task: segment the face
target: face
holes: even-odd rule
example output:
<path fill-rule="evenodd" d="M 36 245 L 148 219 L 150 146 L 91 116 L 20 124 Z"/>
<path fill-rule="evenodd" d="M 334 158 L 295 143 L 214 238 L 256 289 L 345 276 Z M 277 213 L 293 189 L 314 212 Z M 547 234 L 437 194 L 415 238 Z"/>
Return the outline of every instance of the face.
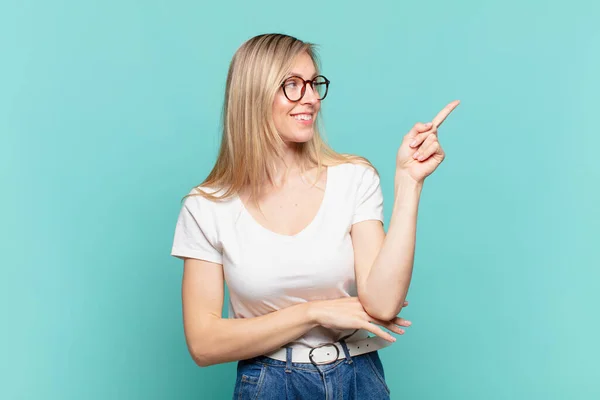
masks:
<path fill-rule="evenodd" d="M 320 102 L 317 95 L 313 90 L 310 84 L 307 83 L 304 96 L 298 102 L 293 102 L 287 99 L 281 87 L 275 95 L 272 112 L 275 126 L 281 138 L 287 143 L 300 143 L 309 141 L 314 136 L 314 127 L 317 114 L 320 109 Z M 304 52 L 297 56 L 290 73 L 286 78 L 290 76 L 298 76 L 306 80 L 312 80 L 317 74 L 314 63 L 308 53 Z"/>

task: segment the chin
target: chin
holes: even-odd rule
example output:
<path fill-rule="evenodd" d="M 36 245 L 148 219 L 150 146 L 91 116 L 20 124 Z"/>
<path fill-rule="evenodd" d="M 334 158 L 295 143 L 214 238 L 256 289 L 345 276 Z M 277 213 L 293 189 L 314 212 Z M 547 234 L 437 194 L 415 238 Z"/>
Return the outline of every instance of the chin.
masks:
<path fill-rule="evenodd" d="M 309 141 L 313 138 L 314 134 L 315 133 L 311 130 L 310 132 L 298 132 L 288 138 L 284 138 L 284 140 L 297 143 L 304 143 Z"/>

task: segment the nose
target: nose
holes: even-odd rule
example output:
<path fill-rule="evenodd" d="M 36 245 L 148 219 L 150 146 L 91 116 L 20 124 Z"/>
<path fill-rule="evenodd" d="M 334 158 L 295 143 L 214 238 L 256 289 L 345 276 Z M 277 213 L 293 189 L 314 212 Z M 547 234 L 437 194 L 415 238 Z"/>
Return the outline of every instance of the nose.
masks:
<path fill-rule="evenodd" d="M 304 104 L 314 104 L 318 102 L 319 100 L 320 102 L 319 97 L 313 88 L 311 84 L 306 84 L 304 96 L 302 97 L 301 102 Z"/>

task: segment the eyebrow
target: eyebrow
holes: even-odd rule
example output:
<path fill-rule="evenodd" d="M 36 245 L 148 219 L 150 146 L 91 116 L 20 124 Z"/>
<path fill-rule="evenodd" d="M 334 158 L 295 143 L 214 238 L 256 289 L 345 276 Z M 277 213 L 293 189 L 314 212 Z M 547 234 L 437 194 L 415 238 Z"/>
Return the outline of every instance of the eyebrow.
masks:
<path fill-rule="evenodd" d="M 284 79 L 286 79 L 292 76 L 298 76 L 302 77 L 303 76 L 299 73 L 293 72 L 289 72 Z M 320 74 L 318 72 L 317 73 L 316 71 L 315 74 L 309 79 L 313 79 Z"/>

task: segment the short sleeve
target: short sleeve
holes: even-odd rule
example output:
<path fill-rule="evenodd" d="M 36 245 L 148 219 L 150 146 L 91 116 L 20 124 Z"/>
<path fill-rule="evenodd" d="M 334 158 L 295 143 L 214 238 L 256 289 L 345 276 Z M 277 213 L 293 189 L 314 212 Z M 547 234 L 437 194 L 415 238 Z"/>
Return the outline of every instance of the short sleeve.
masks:
<path fill-rule="evenodd" d="M 176 224 L 172 247 L 171 251 L 171 255 L 181 259 L 188 258 L 193 258 L 207 261 L 222 264 L 222 253 L 216 243 L 216 228 L 213 223 L 215 219 L 211 212 L 210 207 L 209 200 L 195 196 L 189 196 L 185 201 L 180 211 Z"/>
<path fill-rule="evenodd" d="M 380 178 L 372 167 L 360 165 L 362 171 L 358 175 L 356 203 L 352 224 L 367 220 L 379 220 L 383 222 L 383 196 L 380 184 Z"/>

